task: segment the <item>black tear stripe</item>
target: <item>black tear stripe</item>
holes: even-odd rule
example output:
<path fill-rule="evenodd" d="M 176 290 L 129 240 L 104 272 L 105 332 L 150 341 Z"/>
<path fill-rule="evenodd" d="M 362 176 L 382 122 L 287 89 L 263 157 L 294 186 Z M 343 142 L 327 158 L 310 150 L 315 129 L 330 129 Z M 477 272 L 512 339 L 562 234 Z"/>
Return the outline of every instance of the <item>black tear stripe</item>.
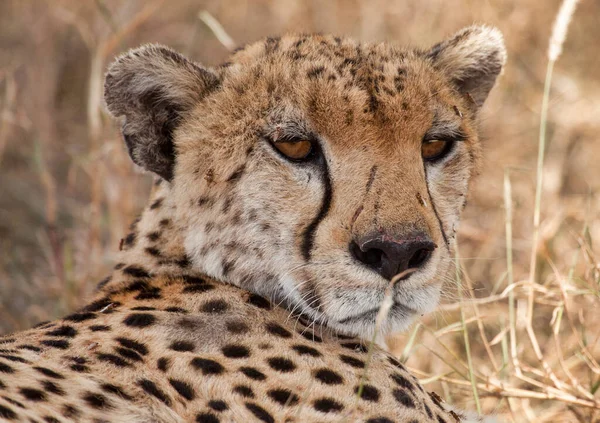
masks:
<path fill-rule="evenodd" d="M 333 194 L 333 190 L 329 170 L 325 157 L 323 160 L 323 168 L 321 173 L 320 171 L 320 178 L 324 186 L 324 191 L 321 208 L 320 208 L 319 212 L 315 218 L 305 230 L 303 235 L 302 252 L 304 258 L 307 262 L 311 259 L 311 254 L 314 243 L 317 227 L 327 215 L 331 207 L 331 203 Z"/>
<path fill-rule="evenodd" d="M 428 179 L 427 168 L 424 163 L 424 168 L 423 166 L 425 176 L 425 180 L 428 196 L 433 210 L 438 222 L 444 241 L 447 249 L 450 251 L 450 248 L 448 239 L 440 217 L 438 213 L 429 188 Z"/>

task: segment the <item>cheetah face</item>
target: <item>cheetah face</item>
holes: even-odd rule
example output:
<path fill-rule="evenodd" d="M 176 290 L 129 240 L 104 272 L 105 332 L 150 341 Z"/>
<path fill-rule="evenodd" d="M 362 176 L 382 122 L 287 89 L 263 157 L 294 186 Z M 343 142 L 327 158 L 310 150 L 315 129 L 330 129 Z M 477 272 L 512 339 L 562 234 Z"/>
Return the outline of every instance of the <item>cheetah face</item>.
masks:
<path fill-rule="evenodd" d="M 328 36 L 289 36 L 255 43 L 233 55 L 229 63 L 213 70 L 204 68 L 163 47 L 147 45 L 118 59 L 107 74 L 106 97 L 108 108 L 114 115 L 127 117 L 122 131 L 133 160 L 170 182 L 170 196 L 166 199 L 173 207 L 186 250 L 195 268 L 213 277 L 261 294 L 288 308 L 293 316 L 302 315 L 345 333 L 368 337 L 375 331 L 375 318 L 392 278 L 410 268 L 413 272 L 396 281 L 391 289 L 393 304 L 381 332 L 403 330 L 415 316 L 431 311 L 437 305 L 444 276 L 452 264 L 455 231 L 471 177 L 477 167 L 480 151 L 476 130 L 476 116 L 504 63 L 505 53 L 500 33 L 487 27 L 470 27 L 427 51 L 401 50 L 389 45 L 367 45 Z"/>

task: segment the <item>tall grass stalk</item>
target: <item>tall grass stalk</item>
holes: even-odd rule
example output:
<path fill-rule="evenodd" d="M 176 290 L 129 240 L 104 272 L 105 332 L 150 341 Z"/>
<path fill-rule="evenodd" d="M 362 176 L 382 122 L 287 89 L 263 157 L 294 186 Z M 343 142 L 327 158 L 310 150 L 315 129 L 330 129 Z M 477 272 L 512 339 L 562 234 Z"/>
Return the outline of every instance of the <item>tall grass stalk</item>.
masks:
<path fill-rule="evenodd" d="M 535 298 L 535 290 L 538 249 L 540 230 L 540 221 L 541 203 L 544 175 L 543 169 L 546 144 L 549 99 L 554 66 L 560 55 L 567 33 L 568 27 L 573 15 L 578 0 L 564 0 L 555 20 L 549 44 L 548 58 L 540 118 L 540 127 L 538 145 L 537 176 L 533 223 L 532 247 L 530 264 L 529 285 L 527 304 L 527 318 L 526 329 L 534 350 L 538 359 L 545 365 L 542 354 L 532 323 Z M 547 374 L 549 369 L 545 368 Z"/>
<path fill-rule="evenodd" d="M 469 372 L 469 376 L 478 414 L 481 414 L 482 410 L 479 398 L 472 357 L 471 352 L 467 325 L 465 315 L 465 307 L 461 305 L 460 311 L 465 349 Z M 459 299 L 459 303 L 463 304 L 462 282 L 461 275 L 458 246 L 456 246 L 455 255 L 456 282 Z"/>
<path fill-rule="evenodd" d="M 505 169 L 504 176 L 504 196 L 505 218 L 506 259 L 507 267 L 507 287 L 510 288 L 508 295 L 509 299 L 509 328 L 510 352 L 511 360 L 516 372 L 520 375 L 520 368 L 518 364 L 518 359 L 516 331 L 515 296 L 513 286 L 514 282 L 513 265 L 513 258 L 512 211 L 512 188 L 509 169 Z"/>
<path fill-rule="evenodd" d="M 534 283 L 536 278 L 537 252 L 539 237 L 541 202 L 544 175 L 543 170 L 546 145 L 546 136 L 549 100 L 554 65 L 562 52 L 562 48 L 567 34 L 569 24 L 571 20 L 577 4 L 579 0 L 564 0 L 557 15 L 550 40 L 548 52 L 548 61 L 544 86 L 540 119 L 540 127 L 538 145 L 538 157 L 536 170 L 537 174 L 533 226 L 532 252 L 530 266 L 530 282 Z M 533 287 L 530 290 L 530 296 L 533 296 Z M 532 305 L 530 302 L 529 307 L 531 312 Z"/>

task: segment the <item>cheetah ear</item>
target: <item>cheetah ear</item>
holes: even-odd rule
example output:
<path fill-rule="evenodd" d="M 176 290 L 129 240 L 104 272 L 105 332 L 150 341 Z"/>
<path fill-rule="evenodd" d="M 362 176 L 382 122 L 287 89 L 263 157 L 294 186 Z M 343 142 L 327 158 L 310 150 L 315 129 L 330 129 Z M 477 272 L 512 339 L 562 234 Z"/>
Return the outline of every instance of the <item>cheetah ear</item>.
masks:
<path fill-rule="evenodd" d="M 185 112 L 189 110 L 205 96 L 219 85 L 219 79 L 214 73 L 192 62 L 169 48 L 158 45 L 145 45 L 120 56 L 109 68 L 105 78 L 104 95 L 106 105 L 111 114 L 116 117 L 125 116 L 122 132 L 131 158 L 137 164 L 169 181 L 172 179 L 176 153 L 173 141 L 173 133 Z"/>
<path fill-rule="evenodd" d="M 432 47 L 426 54 L 432 61 L 434 66 L 448 76 L 453 81 L 460 92 L 472 98 L 475 104 L 475 109 L 479 109 L 483 104 L 494 84 L 506 61 L 506 51 L 502 34 L 498 29 L 486 26 L 470 26 L 460 31 L 450 38 Z"/>

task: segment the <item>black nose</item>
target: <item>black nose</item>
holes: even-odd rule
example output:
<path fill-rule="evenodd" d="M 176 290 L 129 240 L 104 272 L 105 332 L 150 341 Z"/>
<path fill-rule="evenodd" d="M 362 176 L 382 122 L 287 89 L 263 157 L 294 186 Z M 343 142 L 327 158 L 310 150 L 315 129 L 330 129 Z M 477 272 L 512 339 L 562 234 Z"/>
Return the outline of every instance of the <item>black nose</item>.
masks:
<path fill-rule="evenodd" d="M 414 234 L 402 239 L 394 240 L 387 240 L 385 235 L 377 234 L 372 236 L 368 236 L 351 242 L 350 250 L 356 259 L 379 273 L 389 281 L 396 275 L 408 269 L 413 268 L 417 269 L 424 266 L 430 257 L 432 252 L 437 246 L 426 234 Z"/>

